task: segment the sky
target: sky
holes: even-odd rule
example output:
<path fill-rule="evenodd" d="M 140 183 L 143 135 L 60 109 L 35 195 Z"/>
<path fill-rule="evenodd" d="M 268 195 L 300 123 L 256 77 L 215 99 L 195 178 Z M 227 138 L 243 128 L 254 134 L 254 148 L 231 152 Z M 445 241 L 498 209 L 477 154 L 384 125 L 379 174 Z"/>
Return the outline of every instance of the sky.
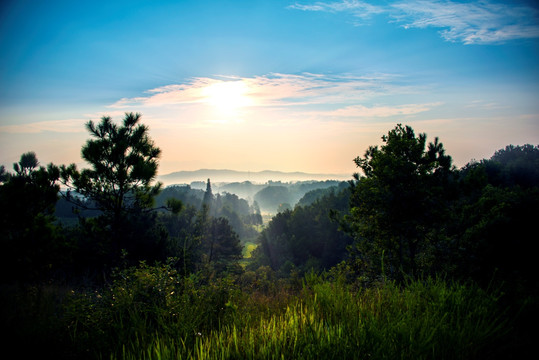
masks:
<path fill-rule="evenodd" d="M 211 169 L 300 171 L 313 173 L 352 174 L 358 170 L 352 160 L 363 155 L 369 146 L 382 144 L 381 137 L 398 124 L 411 125 L 416 133 L 426 133 L 428 142 L 438 137 L 458 168 L 473 160 L 488 158 L 507 145 L 539 144 L 539 8 L 534 1 L 452 1 L 440 0 L 384 1 L 192 0 L 176 1 L 63 1 L 2 1 L 0 8 L 0 164 L 10 170 L 24 152 L 34 151 L 42 165 L 76 163 L 79 168 L 87 167 L 79 151 L 89 137 L 84 123 L 110 116 L 119 123 L 126 112 L 140 112 L 151 137 L 162 151 L 159 175 L 184 170 Z"/>

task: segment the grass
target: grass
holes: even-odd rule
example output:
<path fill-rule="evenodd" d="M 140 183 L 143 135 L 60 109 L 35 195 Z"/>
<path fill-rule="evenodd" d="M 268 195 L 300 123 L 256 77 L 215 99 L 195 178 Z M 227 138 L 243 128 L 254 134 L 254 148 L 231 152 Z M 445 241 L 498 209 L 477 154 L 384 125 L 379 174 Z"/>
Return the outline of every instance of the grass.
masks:
<path fill-rule="evenodd" d="M 41 341 L 45 343 L 48 336 L 55 341 L 56 349 L 62 348 L 62 354 L 51 354 L 58 358 L 145 359 L 350 359 L 471 359 L 491 357 L 499 352 L 510 329 L 495 293 L 488 293 L 475 286 L 437 280 L 411 281 L 403 287 L 388 282 L 372 288 L 357 288 L 338 280 L 329 280 L 323 276 L 308 274 L 299 288 L 283 283 L 262 284 L 263 278 L 250 278 L 251 284 L 246 284 L 245 279 L 227 278 L 210 281 L 193 276 L 183 278 L 167 265 L 152 267 L 143 265 L 119 272 L 109 288 L 96 291 L 62 291 L 61 301 L 39 302 L 47 305 L 39 319 Z M 11 326 L 18 322 L 13 319 Z"/>
<path fill-rule="evenodd" d="M 116 359 L 159 359 L 182 358 L 211 359 L 334 359 L 363 358 L 386 359 L 473 359 L 489 355 L 489 349 L 503 333 L 503 321 L 492 314 L 494 299 L 476 289 L 430 281 L 426 284 L 412 283 L 409 288 L 401 289 L 391 285 L 355 293 L 346 288 L 329 283 L 321 283 L 304 290 L 300 296 L 291 302 L 282 313 L 258 314 L 236 314 L 232 321 L 196 338 L 194 347 L 189 347 L 180 339 L 157 334 L 145 347 L 140 344 L 122 352 Z M 258 321 L 245 320 L 254 316 Z"/>
<path fill-rule="evenodd" d="M 258 245 L 252 242 L 247 242 L 244 244 L 243 253 L 243 258 L 248 259 L 251 257 L 251 252 L 255 249 L 256 249 Z"/>
<path fill-rule="evenodd" d="M 194 303 L 184 304 L 188 311 L 173 319 L 163 317 L 153 328 L 147 315 L 140 320 L 140 310 L 129 313 L 128 324 L 143 324 L 124 344 L 120 352 L 113 353 L 110 359 L 180 359 L 185 358 L 208 359 L 335 359 L 358 358 L 391 359 L 472 359 L 490 356 L 497 349 L 496 342 L 504 336 L 506 324 L 497 307 L 497 298 L 475 287 L 430 280 L 411 282 L 402 288 L 390 283 L 374 288 L 354 290 L 348 285 L 313 276 L 305 281 L 303 288 L 297 291 L 285 290 L 275 294 L 246 293 L 234 287 L 232 283 L 218 285 L 209 291 L 202 289 Z M 192 318 L 196 314 L 213 314 L 212 318 Z M 218 290 L 222 292 L 216 299 L 213 292 Z M 147 332 L 150 327 L 155 332 Z"/>
<path fill-rule="evenodd" d="M 239 261 L 239 263 L 244 269 L 249 263 L 249 261 L 251 257 L 251 252 L 255 249 L 256 249 L 258 245 L 257 244 L 253 242 L 248 241 L 244 243 L 242 253 L 243 258 Z"/>

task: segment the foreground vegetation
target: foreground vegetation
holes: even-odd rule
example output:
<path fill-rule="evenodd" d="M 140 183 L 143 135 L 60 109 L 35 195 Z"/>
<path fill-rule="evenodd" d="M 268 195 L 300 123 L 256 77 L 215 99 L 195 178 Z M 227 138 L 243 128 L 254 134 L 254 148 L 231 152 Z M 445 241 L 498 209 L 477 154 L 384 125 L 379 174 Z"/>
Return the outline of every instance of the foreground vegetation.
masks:
<path fill-rule="evenodd" d="M 485 291 L 476 286 L 431 279 L 410 281 L 400 287 L 390 280 L 365 289 L 347 281 L 334 273 L 322 275 L 308 274 L 304 277 L 286 281 L 274 281 L 268 269 L 234 279 L 230 277 L 208 281 L 205 275 L 182 277 L 169 265 L 150 266 L 144 264 L 116 273 L 110 285 L 103 289 L 86 291 L 43 287 L 11 301 L 26 301 L 25 312 L 6 314 L 10 328 L 21 331 L 27 341 L 20 354 L 30 351 L 53 353 L 58 358 L 148 359 L 231 359 L 235 358 L 270 359 L 370 358 L 377 359 L 462 359 L 493 358 L 515 354 L 513 321 L 506 315 L 497 290 Z"/>
<path fill-rule="evenodd" d="M 349 182 L 307 191 L 294 208 L 284 202 L 278 205 L 279 213 L 267 223 L 258 206 L 231 194 L 213 195 L 209 178 L 204 191 L 178 186 L 161 189 L 161 183 L 154 183 L 160 151 L 148 136 L 148 128 L 139 124 L 140 114 L 127 114 L 119 127 L 105 116 L 99 124 L 87 123 L 91 138 L 82 148 L 82 155 L 91 168 L 80 170 L 74 165 L 40 167 L 34 152 L 24 153 L 11 174 L 0 166 L 0 308 L 3 348 L 16 350 L 20 359 L 50 356 L 59 359 L 96 359 L 375 358 L 433 359 L 520 358 L 534 349 L 539 292 L 532 236 L 539 213 L 539 146 L 508 146 L 490 158 L 456 169 L 438 139 L 427 145 L 425 134 L 416 135 L 411 127 L 399 125 L 382 137 L 383 145 L 369 147 L 363 156 L 353 160 L 362 172 Z M 284 189 L 278 185 L 265 194 L 271 198 Z"/>

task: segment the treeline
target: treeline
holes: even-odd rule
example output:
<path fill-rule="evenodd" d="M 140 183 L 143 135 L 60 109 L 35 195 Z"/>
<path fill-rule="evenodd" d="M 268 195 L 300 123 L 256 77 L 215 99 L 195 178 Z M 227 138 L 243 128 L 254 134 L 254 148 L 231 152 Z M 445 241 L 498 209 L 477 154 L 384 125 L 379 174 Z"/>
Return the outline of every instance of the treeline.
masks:
<path fill-rule="evenodd" d="M 253 254 L 253 259 L 248 269 L 255 270 L 261 266 L 270 266 L 280 277 L 288 277 L 293 273 L 303 274 L 309 271 L 314 271 L 318 272 L 329 269 L 344 260 L 347 256 L 349 247 L 352 243 L 352 236 L 340 230 L 338 221 L 336 221 L 337 214 L 345 214 L 349 212 L 350 193 L 348 184 L 344 183 L 339 186 L 309 191 L 300 201 L 293 210 L 287 209 L 275 215 L 259 236 L 260 244 Z"/>
<path fill-rule="evenodd" d="M 345 187 L 319 191 L 317 200 L 300 202 L 294 209 L 277 214 L 262 232 L 252 268 L 267 264 L 282 276 L 289 276 L 294 271 L 304 272 L 328 270 L 335 266 L 365 284 L 371 284 L 384 278 L 394 279 L 401 282 L 408 278 L 423 278 L 435 276 L 461 280 L 472 280 L 486 286 L 493 281 L 537 297 L 538 279 L 534 274 L 534 247 L 535 220 L 539 218 L 539 147 L 530 145 L 518 146 L 510 145 L 498 151 L 489 159 L 471 162 L 459 170 L 453 166 L 451 158 L 437 138 L 433 143 L 427 143 L 426 134 L 416 135 L 411 127 L 398 125 L 383 137 L 383 146 L 370 147 L 363 156 L 354 160 L 361 172 Z"/>
<path fill-rule="evenodd" d="M 160 152 L 148 135 L 148 128 L 139 123 L 140 114 L 127 114 L 119 127 L 105 116 L 100 123 L 88 122 L 87 127 L 91 137 L 82 148 L 82 157 L 92 167 L 78 171 L 75 165 L 63 166 L 50 165 L 41 167 L 34 152 L 24 153 L 12 172 L 1 169 L 0 197 L 1 271 L 4 282 L 38 283 L 48 281 L 104 283 L 114 269 L 137 265 L 141 260 L 151 264 L 173 259 L 175 266 L 186 274 L 204 270 L 221 274 L 240 271 L 238 262 L 242 256 L 241 236 L 245 239 L 255 238 L 262 221 L 259 209 L 250 207 L 246 201 L 232 194 L 213 196 L 209 181 L 207 191 L 201 194 L 178 187 L 163 188 L 159 182 L 154 184 Z"/>
<path fill-rule="evenodd" d="M 239 182 L 211 184 L 215 190 L 220 193 L 232 193 L 256 205 L 263 213 L 272 214 L 288 209 L 292 209 L 303 197 L 307 193 L 316 190 L 321 190 L 340 185 L 343 181 L 331 180 L 318 181 L 312 180 L 287 182 L 270 180 L 264 183 L 253 183 L 249 181 Z M 190 184 L 191 190 L 201 192 L 205 189 L 207 184 L 201 181 L 197 181 Z"/>

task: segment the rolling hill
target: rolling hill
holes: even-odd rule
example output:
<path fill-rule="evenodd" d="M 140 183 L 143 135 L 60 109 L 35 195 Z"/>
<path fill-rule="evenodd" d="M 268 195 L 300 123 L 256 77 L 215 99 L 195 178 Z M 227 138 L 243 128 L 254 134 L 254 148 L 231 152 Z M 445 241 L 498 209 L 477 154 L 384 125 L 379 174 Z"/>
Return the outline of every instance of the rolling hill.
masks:
<path fill-rule="evenodd" d="M 194 171 L 180 171 L 158 176 L 158 180 L 164 183 L 165 186 L 176 184 L 188 184 L 195 181 L 205 181 L 209 178 L 212 183 L 227 182 L 239 182 L 248 181 L 254 183 L 265 183 L 269 181 L 276 181 L 289 182 L 315 180 L 348 180 L 352 178 L 351 174 L 318 174 L 299 172 L 289 172 L 273 171 L 267 170 L 258 172 L 240 171 L 221 169 L 202 169 Z"/>

